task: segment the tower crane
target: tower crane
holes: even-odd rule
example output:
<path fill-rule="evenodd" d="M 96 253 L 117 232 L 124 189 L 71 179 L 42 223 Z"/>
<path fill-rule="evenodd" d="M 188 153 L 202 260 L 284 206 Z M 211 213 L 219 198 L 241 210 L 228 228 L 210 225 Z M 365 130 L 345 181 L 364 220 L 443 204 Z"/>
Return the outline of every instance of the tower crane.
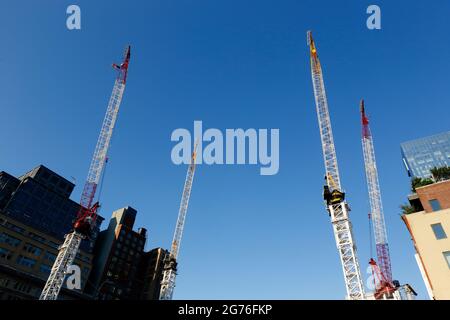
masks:
<path fill-rule="evenodd" d="M 107 153 L 109 148 L 110 142 L 125 88 L 130 57 L 130 46 L 126 47 L 123 62 L 119 65 L 113 63 L 113 68 L 117 71 L 117 75 L 100 133 L 95 149 L 81 197 L 79 210 L 73 226 L 73 230 L 65 236 L 64 242 L 60 248 L 57 256 L 43 290 L 40 296 L 40 300 L 56 300 L 62 287 L 69 266 L 71 266 L 75 258 L 82 240 L 90 237 L 96 224 L 97 211 L 99 207 L 99 202 L 93 203 L 96 192 L 107 158 Z"/>
<path fill-rule="evenodd" d="M 339 254 L 342 266 L 347 294 L 347 299 L 358 300 L 366 299 L 358 260 L 356 253 L 356 246 L 354 242 L 352 231 L 352 226 L 348 214 L 350 209 L 345 200 L 345 193 L 342 191 L 334 142 L 324 83 L 321 66 L 318 56 L 316 47 L 310 30 L 307 34 L 307 41 L 310 48 L 310 56 L 312 80 L 321 138 L 323 155 L 325 166 L 325 178 L 324 191 L 323 195 L 333 228 L 335 239 Z"/>
<path fill-rule="evenodd" d="M 378 287 L 375 294 L 376 297 L 385 294 L 390 295 L 395 289 L 392 279 L 391 262 L 388 244 L 387 235 L 382 204 L 381 195 L 378 177 L 373 141 L 369 125 L 369 121 L 366 115 L 365 110 L 364 100 L 360 100 L 360 105 L 362 132 L 362 144 L 364 159 L 365 169 L 369 198 L 370 207 L 371 211 L 370 215 L 372 220 L 373 231 L 375 240 L 378 265 L 379 270 L 378 281 Z M 372 258 L 369 263 L 372 267 L 376 267 L 376 263 Z"/>
<path fill-rule="evenodd" d="M 187 211 L 192 187 L 196 164 L 195 165 L 197 144 L 196 142 L 191 158 L 191 162 L 188 168 L 183 191 L 175 230 L 170 252 L 164 259 L 163 276 L 161 283 L 160 294 L 159 300 L 172 300 L 177 272 L 177 267 L 178 263 L 177 260 L 184 228 Z"/>

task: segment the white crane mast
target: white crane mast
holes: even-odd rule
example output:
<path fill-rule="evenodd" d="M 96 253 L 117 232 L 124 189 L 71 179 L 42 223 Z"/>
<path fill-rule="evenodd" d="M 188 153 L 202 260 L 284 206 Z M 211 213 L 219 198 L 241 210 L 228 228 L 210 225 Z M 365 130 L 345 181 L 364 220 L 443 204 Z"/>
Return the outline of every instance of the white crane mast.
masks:
<path fill-rule="evenodd" d="M 125 52 L 123 63 L 120 66 L 113 63 L 113 66 L 118 72 L 103 123 L 90 166 L 86 182 L 82 193 L 78 215 L 74 225 L 74 230 L 65 236 L 65 240 L 59 251 L 51 270 L 49 277 L 40 296 L 40 300 L 57 300 L 69 267 L 73 264 L 82 240 L 89 237 L 92 230 L 95 226 L 96 212 L 99 206 L 98 203 L 92 205 L 93 201 L 107 157 L 108 150 L 125 88 L 129 61 L 130 57 L 130 47 L 128 46 Z"/>
<path fill-rule="evenodd" d="M 175 230 L 171 247 L 170 253 L 165 257 L 163 277 L 161 284 L 160 295 L 160 300 L 172 300 L 177 272 L 177 262 L 179 250 L 184 228 L 187 211 L 192 187 L 196 164 L 195 165 L 197 143 L 191 158 L 191 162 L 188 168 L 182 196 Z"/>
<path fill-rule="evenodd" d="M 358 300 L 366 299 L 358 260 L 356 253 L 356 247 L 353 239 L 351 223 L 348 214 L 349 208 L 345 200 L 345 193 L 342 192 L 335 148 L 325 89 L 321 67 L 316 48 L 310 31 L 308 31 L 307 38 L 310 49 L 311 71 L 317 112 L 321 138 L 326 174 L 326 183 L 324 187 L 324 198 L 327 204 L 327 209 L 330 215 L 336 242 L 342 266 L 347 294 L 347 299 Z"/>

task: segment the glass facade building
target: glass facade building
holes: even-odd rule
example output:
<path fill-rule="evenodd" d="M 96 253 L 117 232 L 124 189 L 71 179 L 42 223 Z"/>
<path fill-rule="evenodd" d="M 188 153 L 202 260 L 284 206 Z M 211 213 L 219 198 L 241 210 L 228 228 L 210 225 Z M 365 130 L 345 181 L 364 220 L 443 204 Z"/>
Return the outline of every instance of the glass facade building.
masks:
<path fill-rule="evenodd" d="M 53 237 L 63 240 L 65 235 L 72 230 L 73 224 L 79 210 L 79 204 L 69 198 L 73 190 L 75 185 L 44 166 L 40 165 L 22 176 L 16 178 L 5 172 L 0 172 L 0 209 L 5 214 L 33 228 L 40 230 Z M 81 245 L 81 249 L 92 253 L 95 239 L 99 231 L 100 224 L 105 218 L 98 216 L 96 221 L 97 226 L 90 241 L 84 240 Z"/>
<path fill-rule="evenodd" d="M 450 166 L 450 131 L 402 143 L 401 144 L 401 150 L 403 161 L 409 176 L 424 178 L 431 177 L 430 169 L 434 167 Z"/>

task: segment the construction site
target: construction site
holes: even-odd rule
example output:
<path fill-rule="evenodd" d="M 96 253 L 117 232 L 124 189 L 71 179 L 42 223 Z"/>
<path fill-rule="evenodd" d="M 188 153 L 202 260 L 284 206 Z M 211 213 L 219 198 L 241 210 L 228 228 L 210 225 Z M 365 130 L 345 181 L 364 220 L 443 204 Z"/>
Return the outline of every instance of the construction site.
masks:
<path fill-rule="evenodd" d="M 376 163 L 374 145 L 365 109 L 364 100 L 360 101 L 362 147 L 370 208 L 368 218 L 373 229 L 372 234 L 376 250 L 376 256 L 370 259 L 369 264 L 372 270 L 374 292 L 366 292 L 364 281 L 362 277 L 349 213 L 350 207 L 346 200 L 346 193 L 341 183 L 323 76 L 317 49 L 311 31 L 307 32 L 307 40 L 310 50 L 311 73 L 325 168 L 323 195 L 326 210 L 329 216 L 342 268 L 346 290 L 346 299 L 355 300 L 413 300 L 416 294 L 413 288 L 408 284 L 402 284 L 393 278 L 391 263 Z M 99 201 L 95 202 L 97 188 L 100 182 L 108 156 L 108 150 L 126 85 L 128 69 L 131 55 L 130 46 L 127 46 L 122 64 L 113 64 L 117 75 L 88 174 L 80 202 L 80 210 L 71 232 L 67 234 L 51 270 L 50 275 L 40 296 L 40 300 L 57 300 L 65 279 L 69 273 L 68 269 L 74 262 L 82 240 L 90 237 L 96 220 Z M 197 145 L 195 145 L 185 182 L 171 247 L 165 258 L 159 300 L 172 300 L 175 288 L 179 252 L 187 214 L 196 165 L 196 153 Z"/>
<path fill-rule="evenodd" d="M 284 298 L 282 289 L 289 287 L 289 299 L 302 292 L 301 299 L 317 298 L 351 300 L 414 300 L 423 296 L 422 289 L 398 261 L 397 256 L 404 250 L 408 267 L 413 254 L 419 267 L 411 267 L 423 280 L 430 299 L 445 296 L 446 286 L 438 287 L 424 260 L 439 261 L 436 274 L 445 275 L 444 260 L 450 266 L 450 252 L 441 245 L 438 258 L 424 249 L 418 243 L 428 243 L 428 229 L 434 240 L 446 240 L 445 223 L 433 218 L 425 222 L 426 233 L 417 226 L 421 214 L 449 209 L 436 194 L 445 193 L 450 170 L 446 165 L 450 153 L 424 177 L 412 172 L 413 166 L 433 162 L 418 152 L 418 159 L 401 153 L 412 185 L 401 213 L 392 211 L 393 196 L 388 197 L 383 180 L 386 157 L 379 151 L 396 132 L 385 122 L 386 132 L 381 132 L 376 116 L 379 100 L 374 99 L 383 89 L 384 82 L 374 91 L 354 75 L 364 63 L 364 54 L 353 59 L 333 47 L 339 45 L 339 37 L 329 40 L 325 32 L 306 31 L 306 47 L 302 39 L 302 56 L 298 56 L 296 37 L 279 39 L 269 32 L 263 18 L 259 30 L 269 45 L 257 39 L 247 53 L 240 49 L 254 37 L 251 28 L 237 31 L 227 25 L 223 37 L 248 32 L 250 36 L 231 49 L 212 45 L 200 35 L 194 42 L 202 54 L 206 47 L 217 49 L 209 60 L 199 53 L 189 57 L 189 37 L 165 39 L 147 51 L 136 45 L 126 45 L 120 62 L 112 64 L 114 79 L 111 95 L 103 90 L 108 74 L 98 61 L 105 64 L 103 55 L 81 52 L 88 56 L 90 77 L 99 77 L 80 89 L 97 104 L 101 97 L 110 99 L 101 106 L 103 119 L 89 165 L 78 160 L 86 157 L 79 149 L 94 141 L 91 132 L 95 118 L 86 106 L 86 123 L 74 113 L 70 115 L 85 127 L 79 129 L 70 150 L 58 151 L 58 132 L 49 132 L 45 142 L 55 140 L 54 153 L 43 159 L 63 163 L 68 153 L 76 154 L 80 167 L 88 169 L 79 200 L 69 200 L 77 178 L 66 179 L 42 165 L 22 175 L 14 176 L 0 170 L 0 227 L 0 272 L 0 300 L 178 300 L 177 290 L 183 289 L 182 299 L 209 298 L 206 288 L 210 288 L 212 299 L 234 292 L 240 297 Z M 184 128 L 192 119 L 194 123 L 193 148 L 176 154 L 182 163 L 170 163 L 157 138 L 168 136 L 167 122 Z M 240 128 L 252 121 L 261 126 L 274 123 L 276 135 L 276 144 L 268 138 L 268 129 L 236 129 L 242 139 L 239 145 L 215 128 L 204 137 L 200 115 L 217 123 L 217 128 L 227 127 L 231 118 Z M 296 169 L 285 174 L 278 158 L 278 130 L 292 136 L 279 157 Z M 100 230 L 100 209 L 109 201 L 116 208 L 106 229 Z M 405 224 L 404 237 L 413 242 L 406 251 L 404 243 L 396 245 L 398 238 L 393 220 Z M 253 177 L 241 167 L 213 167 L 212 164 L 260 165 L 261 174 Z M 143 227 L 133 231 L 137 210 L 123 202 L 128 201 L 143 208 Z M 203 141 L 211 142 L 207 150 L 221 161 L 203 163 Z M 276 105 L 284 94 L 295 107 L 283 109 Z M 255 64 L 247 69 L 233 62 L 242 56 Z M 160 245 L 146 252 L 148 234 Z M 171 41 L 184 43 L 186 53 L 173 50 Z M 271 41 L 286 41 L 284 55 Z M 277 67 L 292 79 L 291 87 L 283 81 Z M 234 96 L 226 90 L 239 92 L 242 101 L 233 105 Z M 257 80 L 266 76 L 267 87 L 259 90 Z M 159 60 L 146 57 L 164 47 Z M 276 149 L 276 161 L 270 173 L 262 173 L 270 165 Z M 204 31 L 194 23 L 183 32 Z M 309 94 L 302 106 L 297 99 L 303 94 L 302 89 Z M 305 76 L 313 87 L 297 86 Z M 318 56 L 320 44 L 323 48 L 324 69 Z M 336 142 L 340 148 L 341 138 L 344 151 L 338 160 Z M 361 45 L 356 44 L 348 55 L 356 56 Z M 189 78 L 200 73 L 203 82 L 196 83 Z M 34 296 L 27 282 L 42 290 Z M 269 98 L 264 95 L 272 89 L 281 95 Z M 118 140 L 114 154 L 110 153 L 113 137 Z M 353 40 L 349 35 L 342 47 L 353 45 Z M 257 94 L 262 96 L 260 104 L 250 102 Z M 69 135 L 75 130 L 61 126 L 60 130 Z M 161 73 L 168 77 L 160 85 L 158 77 Z M 101 193 L 105 186 L 109 193 L 105 201 Z M 182 79 L 172 86 L 170 76 Z M 376 137 L 383 134 L 385 139 L 379 145 Z M 109 48 L 104 50 L 111 56 L 118 56 Z M 84 278 L 70 283 L 78 273 Z M 231 83 L 230 88 L 222 89 L 224 81 Z M 324 214 L 311 213 L 318 206 Z M 274 107 L 259 106 L 263 100 Z M 399 106 L 393 101 L 385 110 Z M 62 123 L 61 113 L 52 117 Z M 84 106 L 85 100 L 74 99 L 76 103 Z M 213 83 L 210 88 L 202 88 L 207 81 Z M 359 153 L 354 152 L 356 134 Z M 309 144 L 295 145 L 301 138 Z M 354 214 L 350 203 L 358 202 Z M 331 97 L 328 104 L 325 81 Z M 119 122 L 119 112 L 128 114 Z M 267 54 L 258 62 L 257 53 Z M 349 184 L 341 178 L 349 173 Z M 174 67 L 170 58 L 181 61 Z M 76 172 L 76 167 L 69 167 L 66 172 Z M 344 100 L 358 94 L 358 100 Z M 319 129 L 318 135 L 306 123 Z M 226 67 L 214 70 L 215 63 Z M 290 273 L 289 281 L 279 280 Z M 116 284 L 128 281 L 127 288 Z M 241 72 L 251 76 L 241 80 Z M 22 276 L 22 284 L 12 282 Z M 226 80 L 224 69 L 232 75 Z M 183 177 L 174 168 L 183 169 Z M 64 227 L 64 237 L 57 233 Z M 357 82 L 356 89 L 347 87 Z M 218 107 L 209 107 L 217 100 Z M 317 158 L 322 171 L 317 170 Z M 183 312 L 190 313 L 187 304 Z"/>
<path fill-rule="evenodd" d="M 365 293 L 364 282 L 362 278 L 349 214 L 350 206 L 345 200 L 346 193 L 341 185 L 337 159 L 322 70 L 316 47 L 310 31 L 308 31 L 307 42 L 310 48 L 311 70 L 314 93 L 320 132 L 325 168 L 325 181 L 323 195 L 327 210 L 329 214 L 343 271 L 347 294 L 347 299 L 358 300 L 372 299 L 413 300 L 416 293 L 409 284 L 401 285 L 399 281 L 392 278 L 391 262 L 383 210 L 373 141 L 369 126 L 369 121 L 365 112 L 364 99 L 360 104 L 362 135 L 362 144 L 368 193 L 370 204 L 369 219 L 372 223 L 374 240 L 376 248 L 376 257 L 370 259 L 369 263 L 372 269 L 375 291 L 371 293 Z"/>

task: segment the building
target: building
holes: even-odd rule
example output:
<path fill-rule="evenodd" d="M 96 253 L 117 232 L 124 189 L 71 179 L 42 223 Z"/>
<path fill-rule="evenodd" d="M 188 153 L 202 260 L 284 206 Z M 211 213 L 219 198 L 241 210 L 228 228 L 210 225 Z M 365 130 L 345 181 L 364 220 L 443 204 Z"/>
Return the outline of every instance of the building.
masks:
<path fill-rule="evenodd" d="M 450 180 L 446 180 L 416 188 L 416 194 L 409 196 L 410 210 L 402 215 L 402 219 L 406 225 L 413 241 L 416 252 L 415 256 L 430 298 L 438 300 L 445 299 L 450 299 L 450 188 Z"/>
<path fill-rule="evenodd" d="M 159 297 L 163 273 L 164 261 L 165 257 L 169 255 L 169 251 L 162 248 L 156 248 L 144 253 L 139 266 L 138 270 L 138 274 L 136 278 L 135 285 L 136 283 L 135 291 L 139 300 L 159 300 Z"/>
<path fill-rule="evenodd" d="M 40 165 L 27 173 L 17 178 L 3 171 L 0 174 L 0 210 L 7 216 L 57 239 L 63 240 L 65 235 L 72 229 L 74 220 L 77 216 L 80 207 L 78 203 L 70 199 L 70 197 L 75 185 L 44 166 Z M 87 252 L 92 252 L 96 237 L 99 231 L 101 223 L 105 218 L 98 216 L 96 227 L 90 240 L 83 241 L 81 245 L 81 249 Z"/>
<path fill-rule="evenodd" d="M 75 185 L 49 169 L 41 165 L 27 173 L 17 178 L 5 172 L 0 172 L 0 299 L 37 299 L 42 291 L 65 234 L 71 230 L 79 209 L 79 205 L 69 198 Z M 82 294 L 87 282 L 92 266 L 93 252 L 93 244 L 103 218 L 98 216 L 96 228 L 92 239 L 83 241 L 75 262 L 80 268 L 81 274 L 81 291 L 63 289 L 59 298 L 66 299 L 84 299 L 89 298 Z"/>
<path fill-rule="evenodd" d="M 0 300 L 25 300 L 38 299 L 49 275 L 52 266 L 58 252 L 58 246 L 62 243 L 61 239 L 54 238 L 45 233 L 24 224 L 5 215 L 0 213 Z M 80 267 L 81 275 L 81 290 L 69 290 L 64 286 L 60 294 L 60 299 L 86 299 L 90 298 L 82 293 L 85 287 L 90 272 L 93 255 L 84 251 L 79 251 L 74 263 Z"/>
<path fill-rule="evenodd" d="M 93 270 L 90 278 L 88 292 L 102 300 L 138 299 L 137 295 L 134 290 L 137 271 L 143 254 L 146 241 L 146 229 L 141 228 L 137 231 L 133 230 L 135 220 L 137 211 L 131 207 L 126 207 L 113 212 L 108 228 L 100 232 L 94 252 Z"/>
<path fill-rule="evenodd" d="M 148 252 L 144 251 L 147 238 L 147 230 L 141 227 L 136 232 L 133 229 L 137 213 L 135 209 L 129 206 L 113 212 L 108 228 L 99 234 L 94 251 L 93 269 L 88 284 L 87 292 L 99 300 L 158 300 L 163 271 L 164 260 L 169 251 L 161 248 L 155 248 Z"/>
<path fill-rule="evenodd" d="M 443 133 L 402 143 L 401 144 L 401 150 L 403 161 L 409 176 L 424 178 L 431 177 L 430 168 L 437 167 L 450 166 L 450 131 Z"/>

